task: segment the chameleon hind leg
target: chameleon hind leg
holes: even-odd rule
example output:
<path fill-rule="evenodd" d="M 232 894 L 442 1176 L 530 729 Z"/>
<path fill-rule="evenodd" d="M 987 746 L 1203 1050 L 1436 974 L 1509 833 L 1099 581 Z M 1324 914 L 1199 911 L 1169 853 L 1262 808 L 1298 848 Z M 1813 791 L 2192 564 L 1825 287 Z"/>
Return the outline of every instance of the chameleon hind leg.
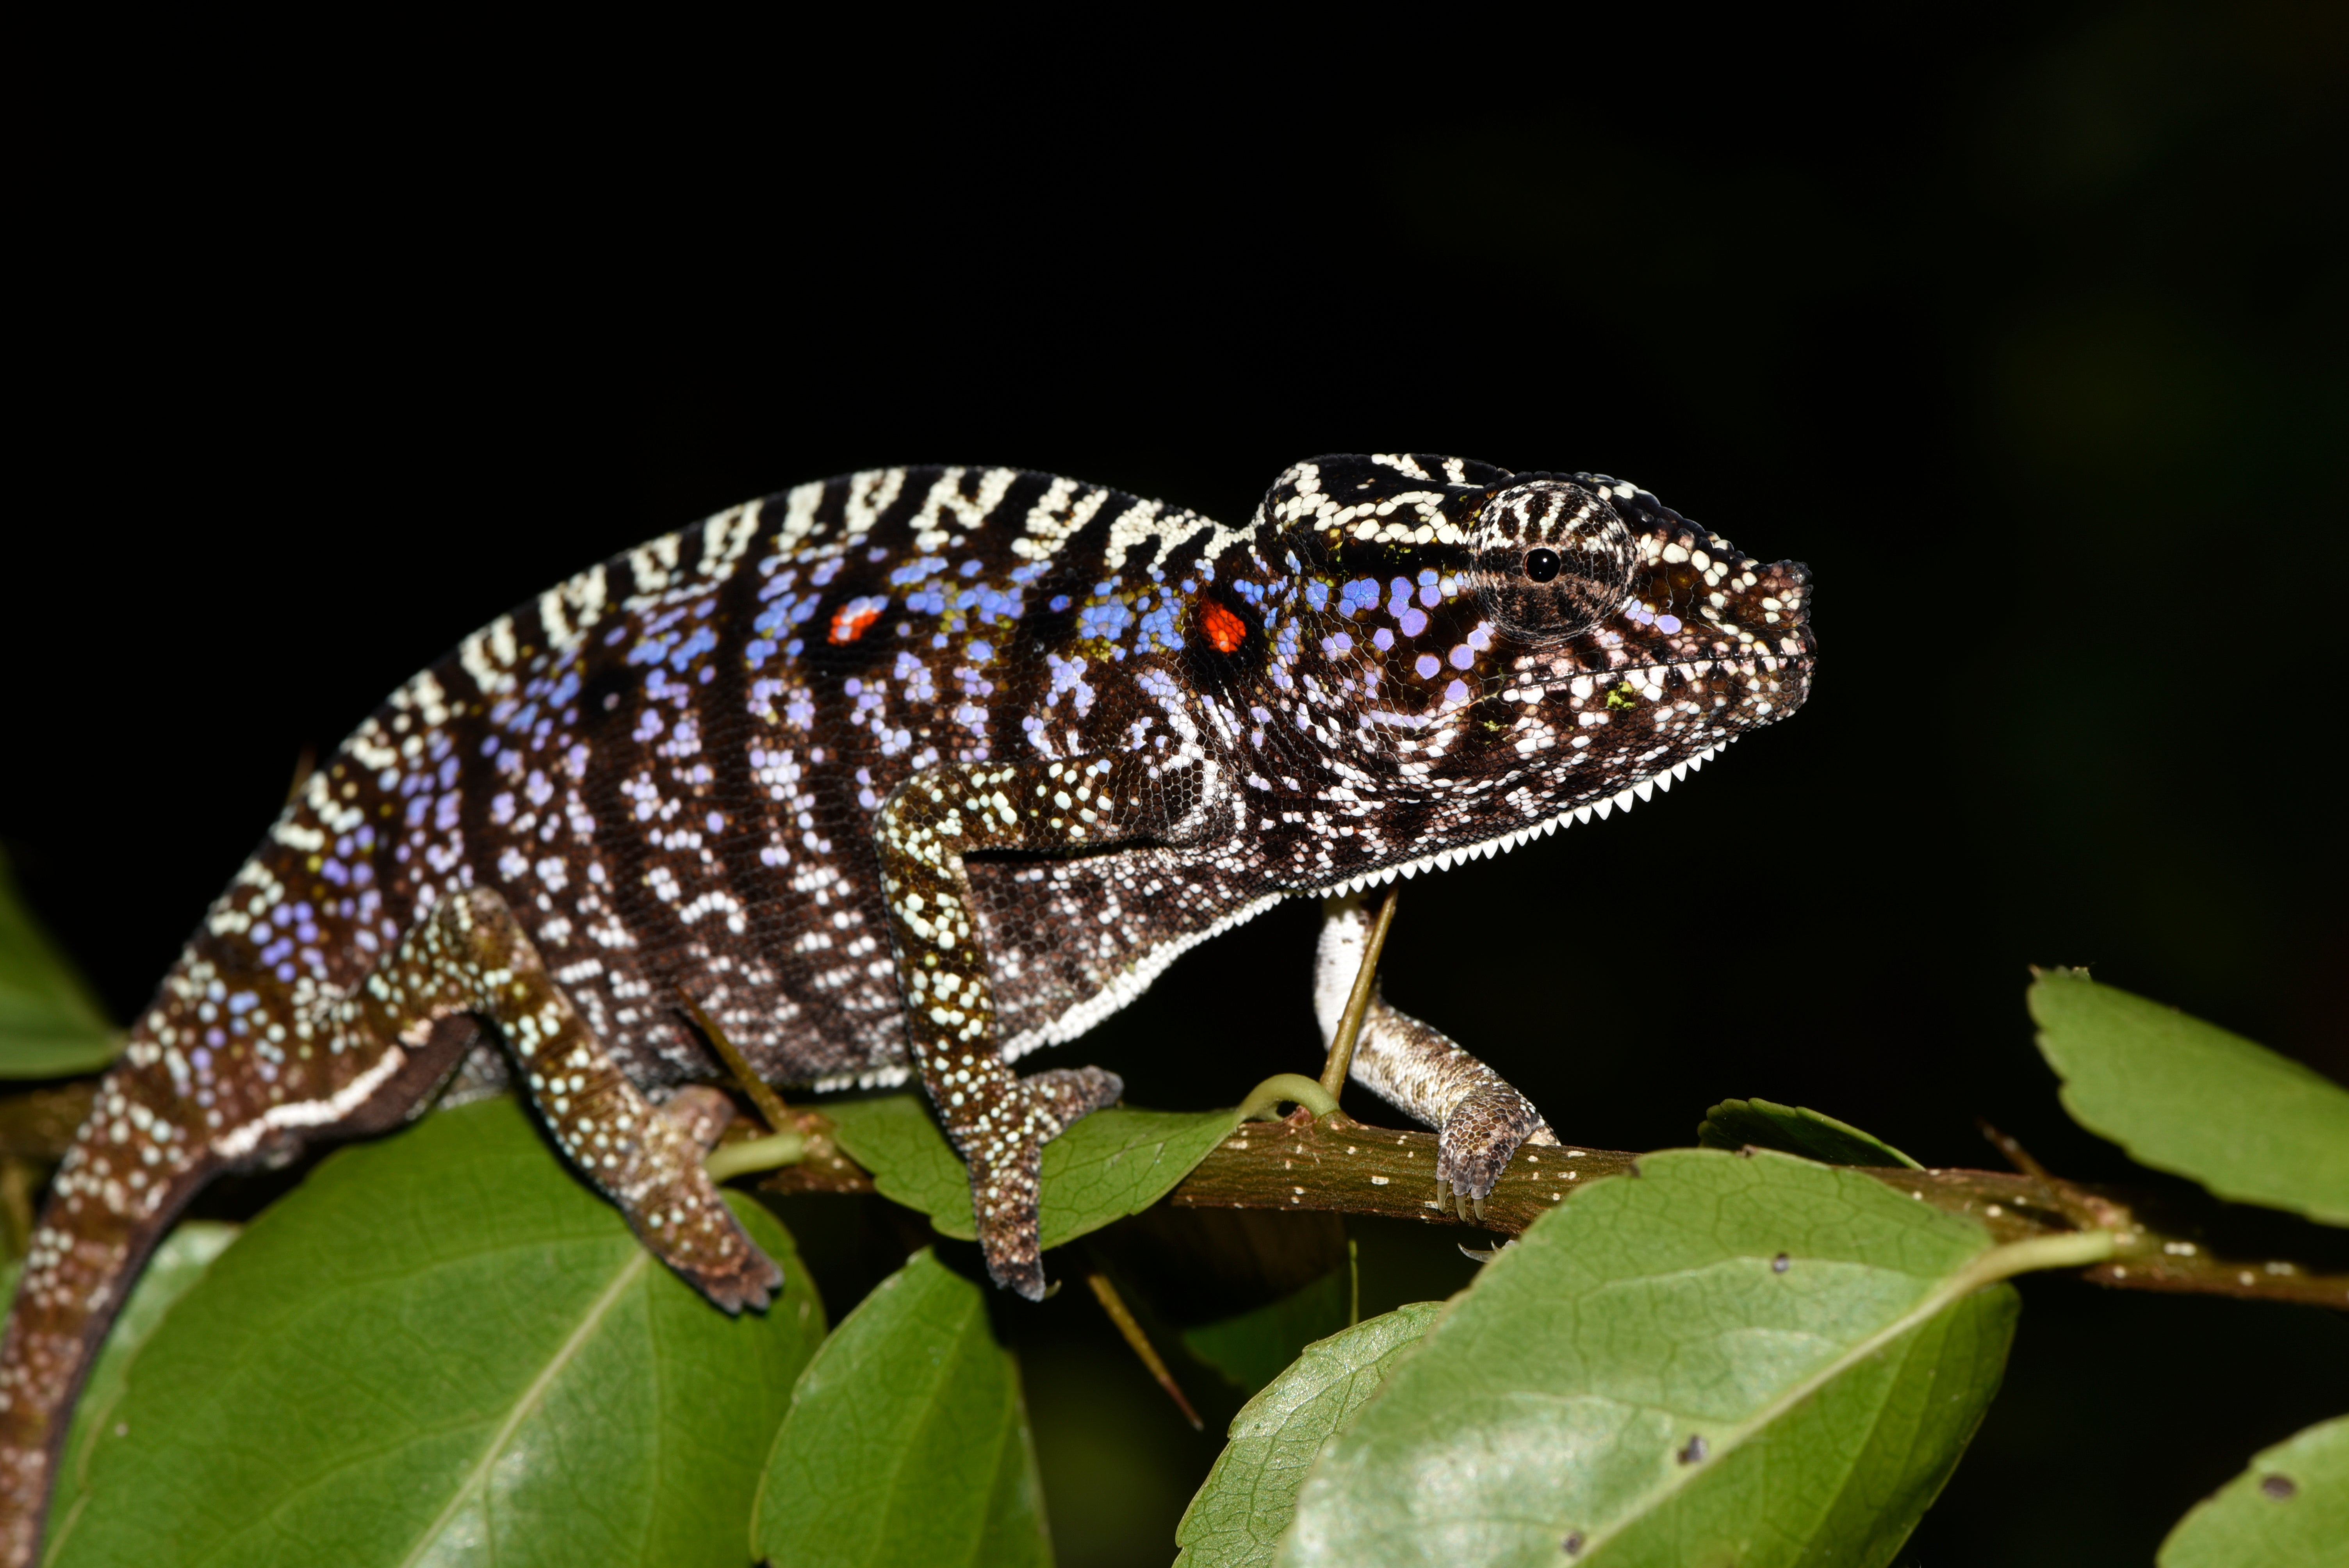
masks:
<path fill-rule="evenodd" d="M 473 889 L 442 899 L 337 1010 L 334 1022 L 337 1048 L 377 1048 L 395 1040 L 412 1047 L 430 1037 L 439 1021 L 460 1013 L 486 1018 L 502 1033 L 521 1088 L 574 1168 L 615 1203 L 648 1250 L 727 1313 L 764 1308 L 781 1282 L 781 1269 L 746 1234 L 703 1168 L 702 1158 L 724 1123 L 708 1095 L 686 1091 L 657 1108 L 629 1081 L 557 985 L 502 898 L 492 890 Z"/>
<path fill-rule="evenodd" d="M 1170 844 L 1195 841 L 1206 832 L 1221 806 L 1214 764 L 1199 758 L 1151 758 L 1133 753 L 1125 758 L 946 765 L 919 772 L 894 791 L 876 817 L 874 832 L 913 1057 L 950 1140 L 968 1166 L 978 1236 L 994 1282 L 1034 1301 L 1045 1294 L 1037 1214 L 1042 1147 L 1076 1119 L 1117 1099 L 1123 1087 L 1116 1075 L 1091 1067 L 1015 1076 L 999 1051 L 988 956 L 979 944 L 963 856 L 982 850 L 1092 848 L 1143 837 Z"/>
<path fill-rule="evenodd" d="M 1438 1130 L 1438 1202 L 1455 1202 L 1464 1219 L 1485 1199 L 1520 1146 L 1557 1144 L 1557 1139 L 1528 1099 L 1495 1071 L 1438 1030 L 1392 1007 L 1374 990 L 1358 1039 L 1350 1077 L 1398 1109 Z M 1325 1050 L 1333 1039 L 1362 958 L 1373 918 L 1361 897 L 1328 899 L 1315 968 L 1315 1002 Z"/>

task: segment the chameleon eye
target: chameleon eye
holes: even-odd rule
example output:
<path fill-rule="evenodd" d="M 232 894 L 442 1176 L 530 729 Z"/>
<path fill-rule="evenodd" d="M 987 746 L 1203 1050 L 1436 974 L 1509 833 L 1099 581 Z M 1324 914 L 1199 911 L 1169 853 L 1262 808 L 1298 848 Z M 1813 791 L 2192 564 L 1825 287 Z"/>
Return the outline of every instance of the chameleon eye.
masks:
<path fill-rule="evenodd" d="M 1581 633 L 1621 606 L 1629 592 L 1638 551 L 1628 528 L 1603 494 L 1570 480 L 1542 477 L 1504 488 L 1482 507 L 1475 520 L 1470 579 L 1492 619 L 1514 635 L 1534 641 L 1568 637 Z"/>

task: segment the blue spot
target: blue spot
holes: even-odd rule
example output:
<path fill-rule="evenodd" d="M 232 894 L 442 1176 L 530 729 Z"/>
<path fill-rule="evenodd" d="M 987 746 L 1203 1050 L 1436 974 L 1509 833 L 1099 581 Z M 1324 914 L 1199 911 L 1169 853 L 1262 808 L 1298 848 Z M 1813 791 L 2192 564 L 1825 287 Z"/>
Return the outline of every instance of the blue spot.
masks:
<path fill-rule="evenodd" d="M 1123 603 L 1112 600 L 1105 603 L 1086 606 L 1080 615 L 1079 634 L 1081 637 L 1115 639 L 1134 618 Z"/>

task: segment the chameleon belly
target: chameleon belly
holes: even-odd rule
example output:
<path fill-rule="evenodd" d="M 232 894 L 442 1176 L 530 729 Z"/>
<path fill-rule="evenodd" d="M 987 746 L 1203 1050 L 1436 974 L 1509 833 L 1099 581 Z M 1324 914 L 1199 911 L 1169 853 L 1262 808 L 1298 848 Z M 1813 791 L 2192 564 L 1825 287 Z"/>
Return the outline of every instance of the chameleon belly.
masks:
<path fill-rule="evenodd" d="M 494 622 L 402 687 L 316 770 L 222 897 L 139 1020 L 45 1211 L 0 1365 L 0 1501 L 14 1511 L 11 1551 L 29 1552 L 64 1412 L 128 1279 L 185 1198 L 214 1171 L 416 1113 L 489 1025 L 540 1116 L 658 1254 L 729 1308 L 762 1305 L 771 1274 L 698 1175 L 709 1106 L 672 1090 L 726 1077 L 688 1018 L 691 997 L 771 1082 L 832 1086 L 920 1075 L 971 1171 L 982 1238 L 999 1281 L 1040 1295 L 1032 1183 L 1041 1141 L 1118 1092 L 1115 1078 L 1088 1068 L 1015 1078 L 1005 1064 L 1124 1005 L 1182 949 L 1291 894 L 1337 892 L 1508 845 L 1649 794 L 1742 733 L 1792 713 L 1808 692 L 1808 572 L 1753 560 L 1626 483 L 1402 454 L 1318 459 L 1284 473 L 1244 529 L 1058 477 L 998 469 L 887 469 L 810 485 L 734 509 L 593 568 Z M 1366 1034 L 1365 1082 L 1439 1120 L 1474 1099 L 1482 1141 L 1454 1179 L 1480 1197 L 1518 1141 L 1547 1130 L 1519 1096 L 1433 1031 L 1394 1014 Z"/>

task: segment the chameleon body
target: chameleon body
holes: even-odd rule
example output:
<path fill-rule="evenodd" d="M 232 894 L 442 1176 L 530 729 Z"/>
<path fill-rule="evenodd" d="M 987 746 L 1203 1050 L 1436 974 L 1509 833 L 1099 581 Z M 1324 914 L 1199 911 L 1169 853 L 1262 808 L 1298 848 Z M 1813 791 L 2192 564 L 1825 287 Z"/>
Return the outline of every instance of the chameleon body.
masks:
<path fill-rule="evenodd" d="M 823 1088 L 920 1078 L 969 1170 L 981 1243 L 999 1283 L 1040 1296 L 1035 1199 L 1040 1145 L 1121 1088 L 1097 1068 L 1014 1075 L 1013 1059 L 1078 1034 L 1137 995 L 1180 951 L 1295 893 L 1330 898 L 1317 995 L 1331 1028 L 1362 939 L 1359 890 L 1624 808 L 1805 700 L 1813 660 L 1806 569 L 1757 562 L 1625 482 L 1399 453 L 1322 458 L 1290 468 L 1241 529 L 1100 487 L 1009 469 L 912 468 L 861 472 L 745 504 L 595 567 L 494 622 L 403 686 L 316 771 L 218 901 L 145 1011 L 51 1189 L 0 1354 L 0 1496 L 11 1562 L 30 1559 L 70 1404 L 115 1309 L 171 1216 L 211 1175 L 418 1115 L 457 1070 L 515 1082 L 578 1171 L 613 1200 L 650 1250 L 728 1311 L 763 1305 L 781 1277 L 719 1202 L 699 1159 L 726 1112 L 705 1086 L 728 1077 L 688 1016 L 689 996 L 771 1082 Z M 1438 1033 L 1378 1003 L 1357 1050 L 1356 1078 L 1444 1131 L 1442 1180 L 1480 1200 L 1521 1142 L 1550 1134 L 1524 1098 Z"/>

